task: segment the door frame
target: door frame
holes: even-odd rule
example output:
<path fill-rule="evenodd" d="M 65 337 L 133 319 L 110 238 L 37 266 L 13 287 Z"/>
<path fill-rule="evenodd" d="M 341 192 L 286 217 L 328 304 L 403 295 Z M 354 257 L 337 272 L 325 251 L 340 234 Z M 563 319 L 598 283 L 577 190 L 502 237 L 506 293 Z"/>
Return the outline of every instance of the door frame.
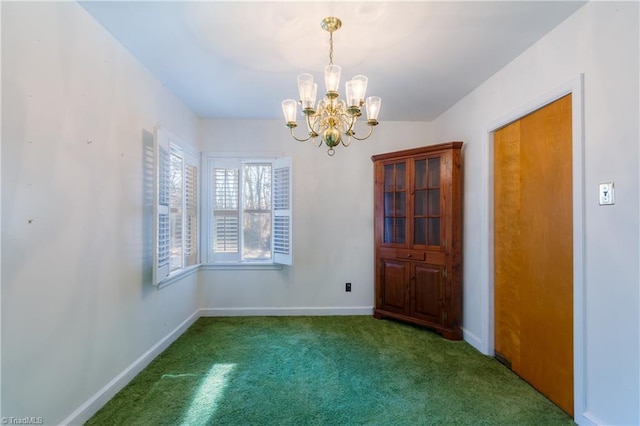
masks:
<path fill-rule="evenodd" d="M 494 132 L 532 112 L 568 94 L 572 94 L 572 195 L 573 217 L 573 332 L 574 386 L 574 419 L 579 424 L 592 422 L 585 417 L 586 403 L 586 390 L 585 330 L 586 326 L 585 303 L 585 262 L 584 183 L 584 109 L 583 101 L 584 75 L 580 73 L 578 77 L 558 87 L 487 125 L 483 133 L 482 159 L 481 180 L 481 198 L 483 205 L 481 209 L 481 221 L 484 225 L 481 232 L 482 245 L 485 249 L 481 255 L 481 281 L 482 335 L 479 350 L 486 355 L 493 356 L 495 352 L 494 283 L 494 189 Z"/>

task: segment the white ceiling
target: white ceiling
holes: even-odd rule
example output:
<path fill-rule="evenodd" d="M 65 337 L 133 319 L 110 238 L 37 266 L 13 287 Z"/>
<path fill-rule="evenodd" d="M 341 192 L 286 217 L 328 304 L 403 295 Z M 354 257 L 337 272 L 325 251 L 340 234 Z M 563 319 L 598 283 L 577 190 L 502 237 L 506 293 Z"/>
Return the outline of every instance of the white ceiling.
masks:
<path fill-rule="evenodd" d="M 369 76 L 368 94 L 383 97 L 379 121 L 429 121 L 433 120 L 585 4 L 581 1 L 498 1 L 354 2 L 332 1 L 328 2 L 166 1 L 115 2 L 107 1 L 82 1 L 81 5 L 90 13 L 171 91 L 201 118 L 241 118 L 264 119 L 282 118 L 280 102 L 286 98 L 297 98 L 296 76 L 304 71 L 313 74 L 320 88 L 324 89 L 323 70 L 329 59 L 329 33 L 321 29 L 320 22 L 325 16 L 336 16 L 343 21 L 342 29 L 334 33 L 334 63 L 342 67 L 341 93 L 344 97 L 344 82 L 359 73 Z"/>

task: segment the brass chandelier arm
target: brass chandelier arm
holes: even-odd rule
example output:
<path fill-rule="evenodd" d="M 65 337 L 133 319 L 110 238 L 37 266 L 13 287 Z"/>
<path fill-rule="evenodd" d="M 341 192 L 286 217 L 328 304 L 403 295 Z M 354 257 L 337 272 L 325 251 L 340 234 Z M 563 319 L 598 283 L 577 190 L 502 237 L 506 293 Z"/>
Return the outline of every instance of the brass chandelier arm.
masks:
<path fill-rule="evenodd" d="M 318 123 L 319 115 L 318 113 L 314 114 L 310 114 L 306 116 L 307 124 L 309 129 L 310 129 L 309 133 L 309 137 L 307 140 L 310 138 L 313 138 L 315 143 L 315 138 L 319 136 L 318 131 L 317 133 L 318 128 L 317 123 Z M 321 146 L 323 142 L 321 137 L 319 144 L 317 146 Z M 313 118 L 313 123 L 312 121 Z"/>
<path fill-rule="evenodd" d="M 305 142 L 309 140 L 313 137 L 313 133 L 310 132 L 308 136 L 309 137 L 307 137 L 303 139 L 296 137 L 296 135 L 294 133 L 294 127 L 290 127 L 290 132 L 292 137 L 297 141 L 301 142 Z"/>
<path fill-rule="evenodd" d="M 341 120 L 344 124 L 342 129 L 344 136 L 341 140 L 342 145 L 346 147 L 350 146 L 351 142 L 351 138 L 354 133 L 353 128 L 358 117 L 352 115 L 343 113 L 341 114 L 342 120 Z"/>
<path fill-rule="evenodd" d="M 357 120 L 357 116 L 350 115 L 343 113 L 344 114 L 340 114 L 340 115 L 342 119 L 341 121 L 345 123 L 345 125 L 343 129 L 344 134 L 349 136 L 353 133 L 353 129 Z"/>
<path fill-rule="evenodd" d="M 350 135 L 352 137 L 357 140 L 361 140 L 360 141 L 364 140 L 368 138 L 372 135 L 374 125 L 368 125 L 370 126 L 369 131 L 367 135 L 361 138 L 355 136 L 355 132 Z"/>

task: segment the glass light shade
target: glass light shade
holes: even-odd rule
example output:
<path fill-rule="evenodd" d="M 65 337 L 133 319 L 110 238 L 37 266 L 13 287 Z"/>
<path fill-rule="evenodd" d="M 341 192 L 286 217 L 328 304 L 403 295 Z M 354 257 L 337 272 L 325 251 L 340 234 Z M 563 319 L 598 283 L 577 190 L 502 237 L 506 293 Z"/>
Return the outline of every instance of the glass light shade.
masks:
<path fill-rule="evenodd" d="M 298 85 L 299 96 L 304 108 L 305 108 L 305 105 L 314 104 L 317 91 L 317 84 L 314 92 L 314 88 L 313 75 L 304 73 L 306 74 L 300 74 L 297 79 Z"/>
<path fill-rule="evenodd" d="M 366 103 L 367 119 L 370 120 L 376 120 L 377 122 L 379 112 L 381 107 L 381 98 L 376 96 L 371 96 L 366 99 Z"/>
<path fill-rule="evenodd" d="M 325 83 L 327 92 L 337 92 L 339 87 L 341 71 L 340 67 L 336 65 L 327 65 L 325 68 Z"/>
<path fill-rule="evenodd" d="M 311 86 L 306 85 L 305 90 L 306 88 L 305 96 L 302 100 L 302 108 L 305 109 L 309 108 L 314 110 L 316 101 L 317 91 L 317 84 L 313 82 Z"/>
<path fill-rule="evenodd" d="M 282 108 L 286 123 L 296 122 L 297 108 L 296 101 L 292 99 L 287 99 L 282 102 Z"/>
<path fill-rule="evenodd" d="M 359 106 L 359 104 L 357 100 L 354 96 L 353 85 L 353 81 L 351 80 L 347 82 L 346 82 L 345 86 L 346 98 L 347 105 L 351 107 L 354 106 Z"/>
<path fill-rule="evenodd" d="M 368 79 L 365 75 L 355 75 L 352 80 L 352 87 L 354 99 L 358 102 L 359 107 L 360 102 L 364 101 L 367 87 Z"/>

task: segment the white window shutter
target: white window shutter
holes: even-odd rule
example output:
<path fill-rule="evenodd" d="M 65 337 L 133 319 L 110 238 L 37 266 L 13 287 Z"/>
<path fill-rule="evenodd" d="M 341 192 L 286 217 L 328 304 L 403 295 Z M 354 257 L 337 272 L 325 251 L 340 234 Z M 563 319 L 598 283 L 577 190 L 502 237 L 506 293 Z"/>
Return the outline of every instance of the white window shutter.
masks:
<path fill-rule="evenodd" d="M 240 215 L 239 198 L 239 168 L 214 168 L 213 175 L 214 196 L 213 205 L 213 253 L 239 253 L 240 239 L 240 224 L 239 219 Z"/>
<path fill-rule="evenodd" d="M 164 280 L 169 274 L 169 262 L 170 258 L 169 253 L 170 242 L 169 213 L 169 199 L 170 147 L 169 135 L 159 127 L 156 131 L 154 148 L 155 168 L 155 194 L 154 229 L 154 256 L 153 283 L 158 284 Z"/>
<path fill-rule="evenodd" d="M 276 159 L 274 163 L 273 186 L 273 240 L 274 262 L 279 264 L 292 265 L 292 258 L 293 254 L 292 239 L 292 162 L 290 157 Z"/>
<path fill-rule="evenodd" d="M 185 167 L 185 230 L 185 263 L 187 267 L 198 263 L 198 239 L 197 235 L 198 227 L 198 219 L 197 215 L 198 205 L 198 188 L 197 181 L 198 177 L 197 168 L 194 164 L 187 163 Z"/>

